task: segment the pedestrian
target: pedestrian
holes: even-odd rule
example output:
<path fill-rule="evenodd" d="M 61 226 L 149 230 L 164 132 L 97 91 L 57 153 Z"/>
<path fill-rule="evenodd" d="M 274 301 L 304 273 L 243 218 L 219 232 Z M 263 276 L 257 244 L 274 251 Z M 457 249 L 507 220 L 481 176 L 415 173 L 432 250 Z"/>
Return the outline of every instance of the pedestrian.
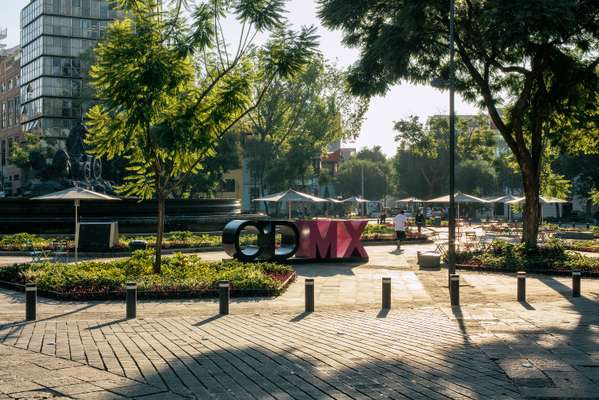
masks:
<path fill-rule="evenodd" d="M 380 224 L 385 224 L 386 222 L 386 211 L 387 210 L 383 209 L 380 215 Z"/>
<path fill-rule="evenodd" d="M 421 234 L 421 230 L 425 223 L 425 218 L 423 214 L 421 209 L 419 209 L 416 216 L 415 215 L 415 220 L 417 227 L 419 236 Z"/>
<path fill-rule="evenodd" d="M 401 250 L 401 241 L 406 238 L 406 228 L 407 218 L 404 213 L 403 208 L 395 217 L 394 222 L 396 234 L 397 244 L 397 250 Z"/>

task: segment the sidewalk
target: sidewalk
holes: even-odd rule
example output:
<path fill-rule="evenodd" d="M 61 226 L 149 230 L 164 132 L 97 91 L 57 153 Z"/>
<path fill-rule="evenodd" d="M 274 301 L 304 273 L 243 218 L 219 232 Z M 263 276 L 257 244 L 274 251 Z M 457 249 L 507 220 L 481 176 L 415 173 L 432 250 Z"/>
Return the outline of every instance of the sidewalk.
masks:
<path fill-rule="evenodd" d="M 461 308 L 450 308 L 447 293 L 447 271 L 418 271 L 415 266 L 415 247 L 406 246 L 400 255 L 391 246 L 369 247 L 370 261 L 362 265 L 297 265 L 298 278 L 281 297 L 270 299 L 233 299 L 230 316 L 218 317 L 216 301 L 146 301 L 138 303 L 138 320 L 124 321 L 124 302 L 58 302 L 40 298 L 37 323 L 23 323 L 23 295 L 0 289 L 0 360 L 0 371 L 19 371 L 18 361 L 35 364 L 36 359 L 68 362 L 90 370 L 76 377 L 90 390 L 79 398 L 114 398 L 118 395 L 139 396 L 135 390 L 148 390 L 150 398 L 175 398 L 175 394 L 186 398 L 211 399 L 467 399 L 538 398 L 552 399 L 599 398 L 599 280 L 583 279 L 581 299 L 570 297 L 570 279 L 530 275 L 527 280 L 527 303 L 516 303 L 516 278 L 510 274 L 461 272 Z M 131 393 L 100 391 L 91 371 L 129 379 L 122 387 L 133 388 Z M 303 314 L 303 278 L 315 278 L 316 313 Z M 382 277 L 392 277 L 392 311 L 380 310 Z M 24 372 L 9 379 L 0 373 L 0 400 L 6 381 L 11 391 L 17 381 L 55 389 L 27 377 Z M 33 370 L 49 378 L 65 379 L 62 370 L 42 372 L 37 365 Z M 223 253 L 204 253 L 202 257 L 218 259 Z"/>

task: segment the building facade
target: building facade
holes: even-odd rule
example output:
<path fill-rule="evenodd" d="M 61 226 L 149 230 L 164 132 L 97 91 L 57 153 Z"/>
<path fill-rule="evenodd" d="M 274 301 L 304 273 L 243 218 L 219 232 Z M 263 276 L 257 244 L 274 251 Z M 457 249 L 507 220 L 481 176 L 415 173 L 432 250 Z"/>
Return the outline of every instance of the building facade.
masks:
<path fill-rule="evenodd" d="M 109 0 L 32 0 L 21 12 L 21 72 L 20 91 L 21 107 L 20 114 L 23 131 L 39 134 L 43 138 L 43 142 L 51 146 L 62 147 L 72 128 L 82 122 L 83 116 L 93 99 L 86 90 L 84 78 L 92 61 L 92 50 L 104 35 L 108 24 L 117 15 Z"/>
<path fill-rule="evenodd" d="M 22 135 L 19 120 L 20 99 L 19 101 L 20 90 L 19 85 L 20 63 L 20 52 L 18 47 L 6 50 L 1 50 L 0 55 L 0 196 L 8 196 L 13 195 L 22 183 L 23 177 L 19 168 L 10 164 L 10 156 L 13 143 L 21 141 Z"/>

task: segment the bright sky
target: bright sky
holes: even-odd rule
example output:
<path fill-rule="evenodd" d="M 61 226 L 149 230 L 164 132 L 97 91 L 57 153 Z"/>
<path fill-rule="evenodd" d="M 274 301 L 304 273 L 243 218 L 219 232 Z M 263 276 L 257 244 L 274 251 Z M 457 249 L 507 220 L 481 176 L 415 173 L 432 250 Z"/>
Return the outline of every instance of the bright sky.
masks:
<path fill-rule="evenodd" d="M 424 121 L 429 115 L 448 114 L 448 94 L 427 86 L 418 86 L 405 83 L 393 87 L 384 97 L 373 98 L 359 137 L 354 145 L 359 148 L 380 145 L 385 153 L 390 156 L 395 153 L 396 146 L 394 139 L 393 122 L 411 115 L 417 115 Z M 316 0 L 289 0 L 287 6 L 289 22 L 297 27 L 301 25 L 317 25 L 320 38 L 320 48 L 326 58 L 337 62 L 340 67 L 345 67 L 353 63 L 358 57 L 358 50 L 344 47 L 341 43 L 342 33 L 329 31 L 322 27 L 318 18 Z M 0 15 L 0 27 L 8 27 L 8 37 L 6 43 L 9 47 L 19 44 L 19 21 L 20 11 L 30 0 L 0 0 L 3 6 Z M 456 114 L 468 114 L 477 113 L 476 107 L 463 101 L 456 95 Z"/>

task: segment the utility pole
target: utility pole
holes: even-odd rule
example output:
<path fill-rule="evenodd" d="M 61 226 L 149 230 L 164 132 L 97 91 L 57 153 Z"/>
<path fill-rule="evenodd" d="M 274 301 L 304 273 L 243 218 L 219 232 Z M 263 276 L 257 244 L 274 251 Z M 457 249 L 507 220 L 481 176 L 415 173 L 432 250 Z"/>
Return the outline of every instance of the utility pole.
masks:
<path fill-rule="evenodd" d="M 455 0 L 450 0 L 450 28 L 449 37 L 450 49 L 449 72 L 449 217 L 448 226 L 449 230 L 448 239 L 448 272 L 449 276 L 455 273 L 455 260 L 456 256 L 455 251 L 456 221 L 454 192 L 455 194 L 455 107 L 454 103 L 455 87 L 455 67 L 454 63 L 455 53 L 454 47 L 455 25 Z"/>
<path fill-rule="evenodd" d="M 364 166 L 362 163 L 361 170 L 361 194 L 363 200 L 365 198 L 364 191 Z M 366 215 L 366 203 L 362 203 L 363 205 L 363 215 Z"/>

